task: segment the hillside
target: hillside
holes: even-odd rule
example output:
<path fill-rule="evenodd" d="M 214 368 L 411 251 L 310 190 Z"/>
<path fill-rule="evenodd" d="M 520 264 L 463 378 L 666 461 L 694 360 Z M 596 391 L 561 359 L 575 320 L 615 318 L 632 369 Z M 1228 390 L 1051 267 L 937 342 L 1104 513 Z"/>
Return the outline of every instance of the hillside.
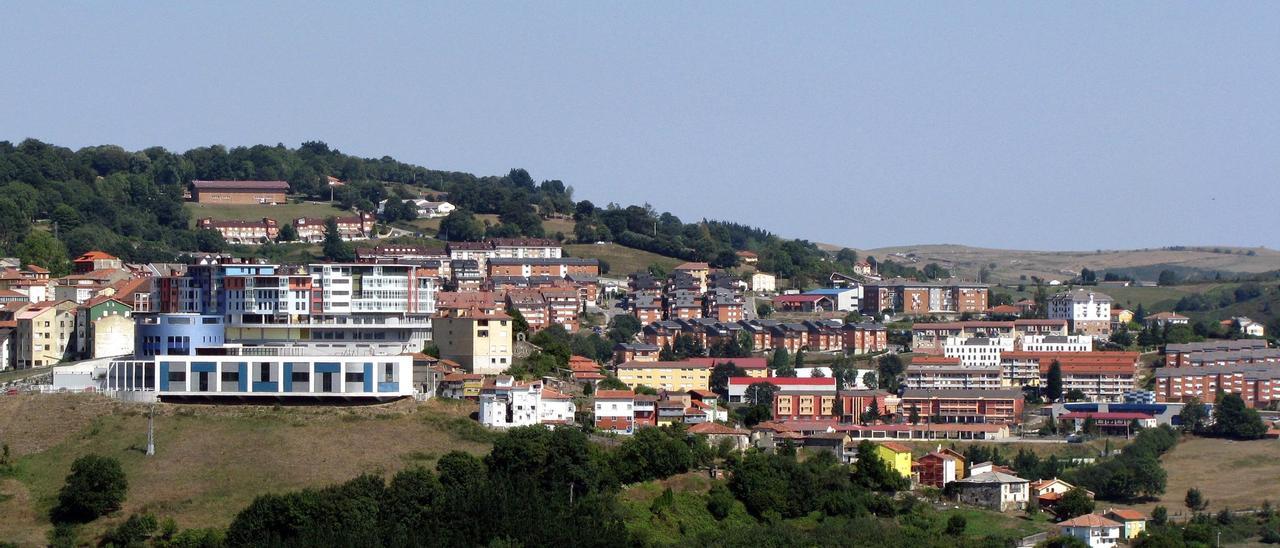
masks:
<path fill-rule="evenodd" d="M 421 405 L 409 401 L 373 407 L 347 408 L 316 408 L 240 406 L 227 407 L 159 405 L 155 422 L 157 453 L 153 458 L 144 456 L 147 420 L 143 406 L 118 403 L 103 397 L 78 395 L 0 396 L 0 442 L 9 444 L 18 460 L 17 474 L 0 480 L 0 538 L 26 545 L 42 544 L 49 525 L 46 515 L 74 458 L 91 452 L 120 458 L 131 483 L 123 512 L 92 524 L 89 538 L 124 519 L 128 513 L 145 509 L 175 519 L 181 527 L 225 527 L 234 515 L 260 494 L 334 484 L 365 472 L 392 473 L 415 463 L 430 467 L 441 454 L 457 449 L 478 453 L 487 451 L 489 433 L 466 416 L 473 407 L 440 400 Z"/>
<path fill-rule="evenodd" d="M 1154 280 L 1161 270 L 1169 269 L 1180 273 L 1218 271 L 1234 273 L 1260 273 L 1280 269 L 1280 251 L 1261 248 L 1206 247 L 1162 249 L 1076 251 L 1043 251 L 991 249 L 958 245 L 912 245 L 860 250 L 859 255 L 906 262 L 920 266 L 935 262 L 962 277 L 976 279 L 984 266 L 990 273 L 990 282 L 1018 282 L 1022 276 L 1035 276 L 1048 280 L 1069 280 L 1085 268 L 1097 271 L 1132 272 L 1140 279 Z M 824 246 L 831 251 L 839 246 Z"/>

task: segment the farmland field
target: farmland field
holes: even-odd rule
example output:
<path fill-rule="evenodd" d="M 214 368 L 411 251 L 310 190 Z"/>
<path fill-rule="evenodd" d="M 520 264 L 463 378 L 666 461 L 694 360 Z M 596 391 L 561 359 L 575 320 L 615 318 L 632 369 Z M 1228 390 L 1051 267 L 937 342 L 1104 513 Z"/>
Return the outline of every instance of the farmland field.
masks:
<path fill-rule="evenodd" d="M 1280 503 L 1280 443 L 1275 440 L 1237 441 L 1198 437 L 1184 439 L 1160 460 L 1168 475 L 1166 492 L 1159 500 L 1133 506 L 1148 513 L 1157 505 L 1164 505 L 1172 515 L 1187 511 L 1183 503 L 1187 489 L 1197 487 L 1209 502 L 1209 510 L 1215 512 L 1224 508 L 1241 509 L 1258 507 L 1266 500 Z"/>

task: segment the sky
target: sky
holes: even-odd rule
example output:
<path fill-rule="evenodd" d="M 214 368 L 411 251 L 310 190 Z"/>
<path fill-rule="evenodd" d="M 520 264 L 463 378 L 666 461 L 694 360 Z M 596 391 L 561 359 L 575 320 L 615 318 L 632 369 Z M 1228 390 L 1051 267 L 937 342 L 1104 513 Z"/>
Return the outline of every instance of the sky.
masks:
<path fill-rule="evenodd" d="M 862 248 L 939 242 L 1014 249 L 1082 250 L 1191 245 L 1280 246 L 1280 3 L 1252 2 L 524 2 L 0 2 L 0 141 L 33 138 L 72 148 L 111 143 L 133 150 L 157 145 L 180 151 L 216 143 L 232 146 L 323 140 L 343 152 L 485 175 L 523 166 L 537 179 L 559 179 L 596 204 L 647 204 L 685 219 L 726 219 L 760 226 L 780 235 Z"/>

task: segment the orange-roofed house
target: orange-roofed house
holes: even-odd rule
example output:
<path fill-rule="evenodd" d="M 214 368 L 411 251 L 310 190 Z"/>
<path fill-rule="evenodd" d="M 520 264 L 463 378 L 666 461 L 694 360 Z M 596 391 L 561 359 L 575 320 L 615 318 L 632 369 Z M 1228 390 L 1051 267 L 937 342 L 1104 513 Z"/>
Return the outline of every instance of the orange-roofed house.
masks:
<path fill-rule="evenodd" d="M 1131 539 L 1135 538 L 1140 534 L 1145 531 L 1147 522 L 1149 518 L 1144 514 L 1136 510 L 1128 509 L 1117 509 L 1113 508 L 1105 511 L 1102 516 L 1122 524 L 1124 527 L 1122 534 L 1124 539 Z"/>
<path fill-rule="evenodd" d="M 1092 548 L 1110 548 L 1116 546 L 1122 539 L 1123 525 L 1099 514 L 1087 514 L 1059 523 L 1057 527 L 1062 535 L 1076 538 Z"/>
<path fill-rule="evenodd" d="M 750 444 L 750 432 L 745 430 L 714 422 L 704 422 L 690 426 L 689 433 L 706 436 L 710 446 L 716 447 L 724 440 L 730 440 L 735 450 L 741 451 L 747 449 Z"/>
<path fill-rule="evenodd" d="M 110 269 L 119 269 L 123 268 L 123 264 L 122 260 L 105 252 L 93 250 L 85 253 L 73 260 L 73 273 L 82 274 L 97 270 Z"/>

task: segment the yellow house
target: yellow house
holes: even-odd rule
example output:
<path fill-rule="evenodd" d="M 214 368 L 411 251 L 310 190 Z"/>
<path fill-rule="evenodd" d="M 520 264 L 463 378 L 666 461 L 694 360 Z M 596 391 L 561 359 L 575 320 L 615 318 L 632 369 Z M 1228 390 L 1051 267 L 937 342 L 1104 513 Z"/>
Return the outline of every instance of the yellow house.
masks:
<path fill-rule="evenodd" d="M 1136 537 L 1145 530 L 1146 523 L 1148 518 L 1143 514 L 1135 510 L 1125 509 L 1113 509 L 1106 510 L 1104 516 L 1124 525 L 1123 534 L 1125 539 L 1132 539 Z"/>
<path fill-rule="evenodd" d="M 904 445 L 894 442 L 881 442 L 876 444 L 876 452 L 892 469 L 896 471 L 902 476 L 907 478 L 911 477 L 912 453 L 910 448 Z"/>
<path fill-rule="evenodd" d="M 633 390 L 638 386 L 643 385 L 651 388 L 670 391 L 683 392 L 690 390 L 708 390 L 711 370 L 706 365 L 692 362 L 659 362 L 628 361 L 617 366 L 617 378 Z"/>
<path fill-rule="evenodd" d="M 15 314 L 16 327 L 15 334 L 15 364 L 18 369 L 49 366 L 58 363 L 68 357 L 71 343 L 75 333 L 75 303 L 71 301 L 47 301 L 26 306 Z"/>
<path fill-rule="evenodd" d="M 433 320 L 433 340 L 439 349 L 441 358 L 455 361 L 469 372 L 477 374 L 498 374 L 509 368 L 512 362 L 513 344 L 512 319 L 504 313 L 490 314 L 475 308 L 454 310 Z"/>

